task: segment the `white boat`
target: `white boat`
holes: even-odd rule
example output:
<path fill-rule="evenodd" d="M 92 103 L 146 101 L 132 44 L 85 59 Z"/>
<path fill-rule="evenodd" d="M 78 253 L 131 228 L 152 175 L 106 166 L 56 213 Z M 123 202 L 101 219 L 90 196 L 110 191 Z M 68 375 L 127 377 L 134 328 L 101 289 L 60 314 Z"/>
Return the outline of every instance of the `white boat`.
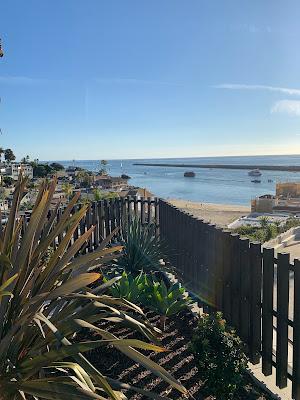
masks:
<path fill-rule="evenodd" d="M 260 176 L 262 175 L 259 169 L 255 169 L 248 172 L 249 177 L 250 176 Z"/>

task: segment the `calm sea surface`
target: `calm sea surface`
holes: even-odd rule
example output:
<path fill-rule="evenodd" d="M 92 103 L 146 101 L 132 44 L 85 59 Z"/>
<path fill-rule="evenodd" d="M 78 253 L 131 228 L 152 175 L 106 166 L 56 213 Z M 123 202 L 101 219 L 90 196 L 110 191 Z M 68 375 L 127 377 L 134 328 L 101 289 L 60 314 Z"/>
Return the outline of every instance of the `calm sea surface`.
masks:
<path fill-rule="evenodd" d="M 145 187 L 157 196 L 165 198 L 175 198 L 195 201 L 216 203 L 248 205 L 251 199 L 258 195 L 275 193 L 276 182 L 292 181 L 300 182 L 300 172 L 262 171 L 261 183 L 252 183 L 253 177 L 248 177 L 248 170 L 193 169 L 193 164 L 218 164 L 283 165 L 300 165 L 300 155 L 293 155 L 289 156 L 258 156 L 224 157 L 178 158 L 171 159 L 115 160 L 108 161 L 107 171 L 113 176 L 117 176 L 123 173 L 132 177 L 129 183 L 141 187 Z M 101 169 L 99 160 L 78 160 L 74 161 L 60 161 L 64 166 L 75 165 L 93 171 Z M 181 163 L 190 164 L 192 168 L 155 167 L 133 166 L 134 162 Z M 192 170 L 196 173 L 195 178 L 186 178 L 182 175 L 187 169 Z"/>

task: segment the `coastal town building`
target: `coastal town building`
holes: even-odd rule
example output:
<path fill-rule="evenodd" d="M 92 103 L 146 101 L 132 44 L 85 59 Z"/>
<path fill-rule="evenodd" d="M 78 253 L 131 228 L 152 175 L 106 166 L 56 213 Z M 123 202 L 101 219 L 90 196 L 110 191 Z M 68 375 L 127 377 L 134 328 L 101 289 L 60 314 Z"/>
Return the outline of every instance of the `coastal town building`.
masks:
<path fill-rule="evenodd" d="M 10 210 L 9 209 L 9 204 L 8 200 L 0 200 L 0 210 L 1 212 L 6 211 Z"/>
<path fill-rule="evenodd" d="M 125 189 L 128 188 L 128 179 L 120 177 L 112 177 L 108 175 L 104 175 L 100 174 L 102 175 L 97 175 L 93 176 L 93 182 L 94 186 L 96 186 L 104 190 L 107 190 L 120 191 Z"/>
<path fill-rule="evenodd" d="M 26 176 L 30 179 L 34 178 L 33 177 L 33 169 L 31 165 L 30 164 L 22 163 L 11 163 L 11 164 L 4 166 L 1 167 L 1 175 L 10 177 L 15 181 L 17 181 L 20 173 L 24 174 L 22 176 Z"/>
<path fill-rule="evenodd" d="M 277 183 L 276 186 L 276 197 L 280 198 L 287 198 L 285 199 L 292 198 L 300 198 L 300 183 L 296 182 L 285 182 L 283 183 Z"/>
<path fill-rule="evenodd" d="M 300 213 L 300 183 L 296 182 L 287 182 L 283 183 L 276 183 L 276 195 L 267 194 L 262 196 L 259 196 L 251 200 L 251 212 L 262 213 L 275 213 L 282 212 L 294 214 Z"/>
<path fill-rule="evenodd" d="M 254 199 L 251 200 L 251 212 L 254 213 L 272 213 L 276 202 L 276 197 L 273 195 L 267 194 L 265 195 L 259 196 Z"/>
<path fill-rule="evenodd" d="M 141 188 L 137 187 L 136 188 L 132 187 L 127 190 L 123 190 L 119 193 L 120 197 L 133 197 L 137 199 L 154 197 L 152 193 L 145 188 Z"/>

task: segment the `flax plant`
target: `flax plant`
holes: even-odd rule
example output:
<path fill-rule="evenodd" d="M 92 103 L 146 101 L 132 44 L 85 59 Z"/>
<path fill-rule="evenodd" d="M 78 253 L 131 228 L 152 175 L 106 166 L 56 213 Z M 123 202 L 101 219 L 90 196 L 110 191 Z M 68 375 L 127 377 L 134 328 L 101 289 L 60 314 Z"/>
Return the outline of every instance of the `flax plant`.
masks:
<path fill-rule="evenodd" d="M 103 352 L 107 351 L 107 345 L 112 345 L 136 362 L 150 370 L 183 393 L 187 392 L 167 371 L 143 355 L 139 350 L 144 349 L 156 351 L 165 351 L 160 346 L 139 340 L 129 339 L 119 339 L 111 333 L 101 328 L 98 322 L 104 319 L 112 324 L 121 322 L 142 333 L 149 339 L 156 341 L 157 331 L 149 323 L 140 308 L 126 300 L 114 298 L 104 293 L 114 280 L 95 286 L 101 275 L 92 271 L 100 265 L 105 266 L 123 250 L 120 246 L 107 247 L 114 233 L 104 241 L 94 252 L 85 254 L 78 252 L 86 243 L 94 228 L 93 226 L 75 240 L 74 234 L 88 207 L 84 204 L 78 211 L 73 212 L 79 193 L 71 199 L 58 220 L 57 215 L 58 204 L 55 210 L 51 210 L 51 202 L 56 186 L 56 180 L 42 183 L 29 222 L 25 222 L 19 215 L 19 208 L 27 180 L 20 176 L 16 186 L 9 217 L 5 227 L 0 231 L 0 400 L 35 399 L 65 400 L 71 397 L 81 400 L 94 399 L 124 399 L 123 389 L 129 388 L 153 398 L 162 397 L 108 378 L 87 360 L 84 353 L 103 345 Z M 76 342 L 76 333 L 83 328 L 89 328 L 97 334 L 96 340 Z M 92 282 L 95 289 L 88 288 Z"/>

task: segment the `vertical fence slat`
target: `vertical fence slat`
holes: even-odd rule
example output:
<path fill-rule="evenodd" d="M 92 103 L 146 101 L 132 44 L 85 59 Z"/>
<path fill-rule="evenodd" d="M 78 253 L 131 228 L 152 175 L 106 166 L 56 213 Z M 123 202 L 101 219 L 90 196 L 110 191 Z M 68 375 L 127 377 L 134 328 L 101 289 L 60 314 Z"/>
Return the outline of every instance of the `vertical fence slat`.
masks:
<path fill-rule="evenodd" d="M 142 226 L 145 224 L 145 200 L 142 198 L 140 201 L 141 209 L 141 213 L 140 218 Z"/>
<path fill-rule="evenodd" d="M 89 230 L 91 228 L 92 224 L 92 204 L 90 204 L 87 213 L 87 230 Z M 88 252 L 92 252 L 93 250 L 93 232 L 92 232 L 89 238 L 88 243 Z"/>
<path fill-rule="evenodd" d="M 154 204 L 154 218 L 156 226 L 156 231 L 157 235 L 159 235 L 160 229 L 160 211 L 159 213 L 160 205 L 163 203 L 159 203 L 158 199 L 156 198 L 155 197 Z"/>
<path fill-rule="evenodd" d="M 105 237 L 107 237 L 109 236 L 111 232 L 110 227 L 110 211 L 109 202 L 108 200 L 104 200 L 104 206 L 105 224 Z"/>
<path fill-rule="evenodd" d="M 224 272 L 223 257 L 224 259 L 223 248 L 223 232 L 220 228 L 216 228 L 215 231 L 216 237 L 215 235 L 216 244 L 215 248 L 216 254 L 215 261 L 216 275 L 215 273 L 216 279 L 215 278 L 216 285 L 216 306 L 217 310 L 223 310 L 223 290 Z"/>
<path fill-rule="evenodd" d="M 93 219 L 92 224 L 93 224 L 95 228 L 94 229 L 94 249 L 98 248 L 99 244 L 99 218 L 98 213 L 99 209 L 97 203 L 98 202 L 93 202 Z"/>
<path fill-rule="evenodd" d="M 276 363 L 276 384 L 279 388 L 283 388 L 287 386 L 287 373 L 288 351 L 288 313 L 289 291 L 289 254 L 283 253 L 278 253 L 277 272 L 277 318 Z"/>
<path fill-rule="evenodd" d="M 272 374 L 272 359 L 273 337 L 273 297 L 274 275 L 274 249 L 264 248 L 263 251 L 263 292 L 262 315 L 262 370 L 265 376 L 268 376 Z"/>
<path fill-rule="evenodd" d="M 100 201 L 98 204 L 98 215 L 99 233 L 99 239 L 101 243 L 103 241 L 105 237 L 104 216 L 104 205 L 103 201 Z"/>
<path fill-rule="evenodd" d="M 242 339 L 248 348 L 249 343 L 250 333 L 250 291 L 251 285 L 250 262 L 249 239 L 243 238 L 240 241 L 240 286 L 241 290 L 240 295 L 240 334 Z"/>
<path fill-rule="evenodd" d="M 261 342 L 261 305 L 262 283 L 262 266 L 261 247 L 260 243 L 250 243 L 250 260 L 251 282 L 251 295 L 250 324 L 250 359 L 253 364 L 258 364 L 260 360 Z"/>
<path fill-rule="evenodd" d="M 295 260 L 294 265 L 294 310 L 293 333 L 293 366 L 292 389 L 292 398 L 296 400 L 300 400 L 300 260 Z"/>
<path fill-rule="evenodd" d="M 233 241 L 232 250 L 232 269 L 233 273 L 232 280 L 231 302 L 232 316 L 232 323 L 236 330 L 239 335 L 240 333 L 240 257 L 239 236 L 236 234 L 231 234 L 231 240 Z"/>
<path fill-rule="evenodd" d="M 147 223 L 150 224 L 151 224 L 152 220 L 152 203 L 151 198 L 148 197 L 147 201 L 148 207 L 148 216 Z"/>
<path fill-rule="evenodd" d="M 232 242 L 230 236 L 230 231 L 223 231 L 222 237 L 223 253 L 223 301 L 222 299 L 223 307 L 223 313 L 225 318 L 229 324 L 232 324 L 231 315 L 231 307 L 230 294 L 232 289 L 231 278 L 232 273 L 231 270 L 232 265 L 231 262 L 231 257 L 232 247 L 231 249 Z"/>

